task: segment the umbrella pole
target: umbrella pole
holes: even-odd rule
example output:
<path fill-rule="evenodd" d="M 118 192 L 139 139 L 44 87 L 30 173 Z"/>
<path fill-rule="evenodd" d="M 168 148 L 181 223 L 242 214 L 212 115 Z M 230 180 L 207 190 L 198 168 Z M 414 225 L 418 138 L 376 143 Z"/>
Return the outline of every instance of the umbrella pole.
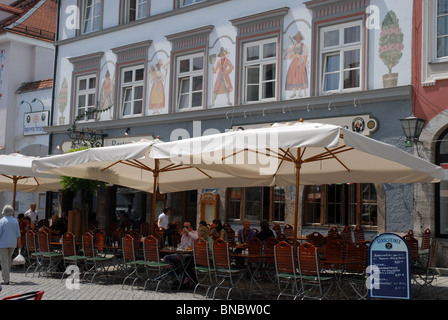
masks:
<path fill-rule="evenodd" d="M 14 211 L 16 208 L 15 209 L 16 200 L 16 196 L 17 184 L 18 178 L 14 177 L 13 180 L 14 189 L 13 192 L 13 206 L 12 204 Z"/>
<path fill-rule="evenodd" d="M 300 174 L 302 162 L 300 154 L 302 148 L 298 148 L 297 153 L 297 157 L 295 162 L 296 168 L 296 180 L 295 197 L 294 218 L 294 234 L 293 243 L 294 253 L 296 252 L 297 248 L 297 238 L 298 218 L 298 206 L 299 194 L 300 178 Z"/>
<path fill-rule="evenodd" d="M 154 180 L 153 181 L 153 188 L 152 201 L 152 205 L 150 217 L 150 229 L 151 231 L 155 231 L 153 228 L 155 213 L 156 200 L 157 192 L 157 180 L 159 172 L 159 160 L 157 159 L 155 159 L 155 167 L 153 173 Z"/>

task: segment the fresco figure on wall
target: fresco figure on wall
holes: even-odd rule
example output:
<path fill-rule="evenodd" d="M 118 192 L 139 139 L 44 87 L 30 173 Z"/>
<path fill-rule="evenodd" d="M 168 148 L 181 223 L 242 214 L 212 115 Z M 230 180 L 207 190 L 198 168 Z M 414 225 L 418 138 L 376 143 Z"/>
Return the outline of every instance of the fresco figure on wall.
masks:
<path fill-rule="evenodd" d="M 164 86 L 166 79 L 167 74 L 167 70 L 169 63 L 163 65 L 162 59 L 159 59 L 157 65 L 150 65 L 150 73 L 152 86 L 150 94 L 149 105 L 149 109 L 153 111 L 153 114 L 158 114 L 165 106 L 165 86 Z"/>
<path fill-rule="evenodd" d="M 215 103 L 216 99 L 219 94 L 226 94 L 227 102 L 228 105 L 232 105 L 230 98 L 230 93 L 234 90 L 230 78 L 230 74 L 234 69 L 234 67 L 230 60 L 226 57 L 230 54 L 226 49 L 222 47 L 218 55 L 219 59 L 215 66 L 216 55 L 210 55 L 210 62 L 212 65 L 212 70 L 213 74 L 217 74 L 212 96 L 212 100 L 211 107 L 213 107 Z"/>
<path fill-rule="evenodd" d="M 112 107 L 114 104 L 114 81 L 112 77 L 111 79 L 110 73 L 111 72 L 107 71 L 101 88 L 99 105 L 99 109 L 101 110 L 105 110 L 109 109 L 110 117 L 112 120 Z M 99 119 L 100 121 L 102 112 L 98 112 L 100 113 L 97 113 L 98 121 Z"/>
<path fill-rule="evenodd" d="M 286 52 L 286 58 L 292 60 L 289 66 L 287 75 L 286 84 L 286 91 L 294 91 L 289 98 L 300 97 L 305 96 L 308 88 L 308 73 L 307 68 L 308 58 L 309 52 L 307 47 L 302 41 L 305 39 L 300 31 L 291 40 L 292 44 L 288 48 Z"/>
<path fill-rule="evenodd" d="M 67 80 L 68 79 L 64 78 L 62 83 L 60 89 L 58 97 L 58 108 L 60 112 L 59 113 L 59 125 L 64 125 L 65 123 L 65 118 L 64 113 L 66 109 L 68 102 L 68 87 Z"/>

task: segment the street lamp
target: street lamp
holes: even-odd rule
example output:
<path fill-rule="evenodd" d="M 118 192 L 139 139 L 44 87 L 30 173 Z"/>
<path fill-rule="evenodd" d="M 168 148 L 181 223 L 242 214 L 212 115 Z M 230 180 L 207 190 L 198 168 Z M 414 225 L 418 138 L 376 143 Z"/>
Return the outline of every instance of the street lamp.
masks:
<path fill-rule="evenodd" d="M 35 103 L 37 101 L 39 101 L 42 105 L 42 110 L 43 112 L 45 108 L 43 102 L 39 99 L 35 98 L 30 102 Z"/>
<path fill-rule="evenodd" d="M 427 122 L 424 119 L 416 117 L 412 114 L 411 116 L 400 120 L 403 130 L 406 136 L 406 145 L 408 146 L 412 145 L 412 142 L 414 142 L 418 141 L 424 125 Z"/>

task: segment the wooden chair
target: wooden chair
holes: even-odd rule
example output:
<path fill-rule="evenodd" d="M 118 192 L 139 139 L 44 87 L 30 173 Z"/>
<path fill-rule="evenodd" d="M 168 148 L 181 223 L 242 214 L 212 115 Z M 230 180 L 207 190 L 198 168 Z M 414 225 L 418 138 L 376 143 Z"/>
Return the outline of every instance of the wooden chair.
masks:
<path fill-rule="evenodd" d="M 215 297 L 217 289 L 227 289 L 227 301 L 229 298 L 231 293 L 234 289 L 238 289 L 238 285 L 241 280 L 245 274 L 247 268 L 242 268 L 234 267 L 231 262 L 229 250 L 229 243 L 222 239 L 218 239 L 213 242 L 213 257 L 215 280 L 215 287 L 213 295 L 213 300 Z M 225 282 L 229 283 L 226 287 Z"/>
<path fill-rule="evenodd" d="M 102 240 L 98 240 L 98 232 L 95 241 L 93 236 L 90 232 L 86 232 L 82 238 L 82 243 L 83 251 L 85 259 L 85 272 L 83 277 L 83 281 L 86 281 L 86 276 L 91 275 L 90 282 L 91 284 L 96 276 L 101 273 L 106 274 L 107 270 L 105 265 L 110 262 L 114 258 L 111 256 L 102 256 L 98 255 L 99 249 L 94 242 L 100 241 Z M 103 242 L 99 245 L 101 246 Z"/>
<path fill-rule="evenodd" d="M 71 265 L 75 266 L 80 267 L 80 271 L 83 267 L 83 265 L 85 258 L 85 256 L 77 254 L 75 238 L 74 234 L 70 232 L 65 232 L 62 237 L 62 252 L 63 262 L 66 269 Z M 61 282 L 65 273 L 67 272 L 62 272 Z"/>
<path fill-rule="evenodd" d="M 410 258 L 411 264 L 417 264 L 419 261 L 419 251 L 418 253 L 419 247 L 418 240 L 411 235 L 414 233 L 410 234 L 409 233 L 403 237 L 407 243 L 409 247 L 410 251 Z"/>
<path fill-rule="evenodd" d="M 427 250 L 430 248 L 431 238 L 431 232 L 429 228 L 426 228 L 423 233 L 422 237 L 421 248 L 423 250 Z"/>
<path fill-rule="evenodd" d="M 293 227 L 289 224 L 285 224 L 283 228 L 283 233 L 285 236 L 286 237 L 292 237 L 294 233 L 293 231 Z"/>
<path fill-rule="evenodd" d="M 317 232 L 313 232 L 307 236 L 308 242 L 312 244 L 316 247 L 323 247 L 325 242 L 325 238 L 324 237 L 321 233 Z"/>
<path fill-rule="evenodd" d="M 353 234 L 354 232 L 354 242 L 366 241 L 365 240 L 365 236 L 364 229 L 360 226 L 356 226 L 354 229 Z"/>
<path fill-rule="evenodd" d="M 163 240 L 163 235 L 166 229 L 162 227 L 157 227 L 154 231 L 154 232 L 153 236 L 158 240 L 158 244 L 161 248 L 164 245 Z"/>
<path fill-rule="evenodd" d="M 309 298 L 322 300 L 326 298 L 329 291 L 333 285 L 336 277 L 330 276 L 321 276 L 317 251 L 317 247 L 307 241 L 298 247 L 298 263 L 300 278 L 300 296 L 302 299 Z M 324 293 L 323 286 L 329 284 L 328 290 Z M 317 294 L 313 293 L 317 290 Z"/>
<path fill-rule="evenodd" d="M 417 292 L 419 292 L 424 288 L 428 288 L 432 289 L 431 292 L 431 299 L 437 299 L 437 292 L 435 287 L 433 286 L 434 280 L 436 280 L 438 272 L 436 268 L 437 260 L 437 241 L 433 240 L 430 246 L 430 251 L 429 258 L 426 265 L 418 266 L 411 266 L 411 273 L 412 279 L 417 285 L 418 289 Z"/>
<path fill-rule="evenodd" d="M 345 248 L 340 242 L 336 241 L 327 242 L 323 248 L 323 256 L 321 260 L 321 267 L 327 270 L 332 270 L 332 271 L 341 269 L 343 266 L 343 262 L 346 256 L 345 252 Z"/>
<path fill-rule="evenodd" d="M 296 268 L 295 255 L 293 251 L 293 246 L 286 242 L 282 241 L 277 244 L 274 248 L 275 263 L 276 269 L 276 274 L 278 285 L 279 293 L 277 296 L 277 300 L 280 300 L 281 296 L 287 296 L 295 298 L 302 292 L 299 292 L 298 282 L 300 278 L 298 273 L 296 272 Z M 290 288 L 290 292 L 287 293 L 288 288 Z"/>
<path fill-rule="evenodd" d="M 145 261 L 136 259 L 135 248 L 134 249 L 135 243 L 134 238 L 130 234 L 126 234 L 122 240 L 123 259 L 124 267 L 124 271 L 127 275 L 123 281 L 122 286 L 123 289 L 125 282 L 129 279 L 134 279 L 132 283 L 131 290 L 133 290 L 134 285 L 138 279 L 145 280 L 141 275 L 141 271 L 142 267 L 145 268 Z"/>
<path fill-rule="evenodd" d="M 150 235 L 146 237 L 143 243 L 144 253 L 144 263 L 146 268 L 146 272 L 147 278 L 144 285 L 144 290 L 151 287 L 152 283 L 156 283 L 155 293 L 157 292 L 161 283 L 164 282 L 169 286 L 168 276 L 170 272 L 174 272 L 173 266 L 168 263 L 162 262 L 160 258 L 160 251 L 159 253 L 160 246 L 158 240 L 155 236 Z"/>
<path fill-rule="evenodd" d="M 260 285 L 262 282 L 262 275 L 260 271 L 262 268 L 264 262 L 263 259 L 264 243 L 259 238 L 255 238 L 250 240 L 247 244 L 248 254 L 251 255 L 246 261 L 249 272 L 250 272 L 251 278 L 249 289 L 249 300 L 254 290 L 254 285 L 263 296 L 265 290 L 263 290 Z"/>
<path fill-rule="evenodd" d="M 355 294 L 358 300 L 366 300 L 368 292 L 366 285 L 366 270 L 368 263 L 368 249 L 367 245 L 363 242 L 356 242 L 348 245 L 346 249 L 347 253 L 346 257 L 345 274 L 343 278 L 343 282 L 348 284 Z"/>
<path fill-rule="evenodd" d="M 103 253 L 106 239 L 106 234 L 103 230 L 99 230 L 94 236 L 94 244 L 97 253 Z"/>
<path fill-rule="evenodd" d="M 276 235 L 277 236 L 282 233 L 281 230 L 281 226 L 279 224 L 275 223 L 274 223 L 272 227 L 272 229 Z"/>
<path fill-rule="evenodd" d="M 350 227 L 348 226 L 344 226 L 340 233 L 341 235 L 341 240 L 342 244 L 347 245 L 351 244 L 353 242 L 352 239 L 352 232 Z"/>
<path fill-rule="evenodd" d="M 33 278 L 35 273 L 38 269 L 39 271 L 41 258 L 42 253 L 39 251 L 37 235 L 33 230 L 29 230 L 26 234 L 26 252 L 27 258 L 29 265 L 26 271 L 25 275 L 29 274 L 28 273 L 28 270 L 32 269 L 34 266 L 33 276 Z"/>
<path fill-rule="evenodd" d="M 144 237 L 148 236 L 149 234 L 149 226 L 150 226 L 148 222 L 146 221 L 145 221 L 141 223 L 140 228 L 140 234 Z"/>
<path fill-rule="evenodd" d="M 264 274 L 266 274 L 269 280 L 275 284 L 276 284 L 276 274 L 274 249 L 275 247 L 280 241 L 274 237 L 270 237 L 263 241 L 263 250 L 264 254 L 263 265 L 263 270 Z"/>
<path fill-rule="evenodd" d="M 203 238 L 199 238 L 194 241 L 193 249 L 194 265 L 197 281 L 197 285 L 196 283 L 193 293 L 195 297 L 196 291 L 200 286 L 206 288 L 206 292 L 205 296 L 208 297 L 209 290 L 215 285 L 214 278 L 214 270 L 211 258 L 211 251 L 209 247 L 209 243 Z"/>
<path fill-rule="evenodd" d="M 39 275 L 42 270 L 47 277 L 51 272 L 56 271 L 58 265 L 62 258 L 63 257 L 61 253 L 52 251 L 50 248 L 50 240 L 49 235 L 44 229 L 39 231 L 37 235 L 38 239 L 39 249 L 39 255 L 37 256 L 39 260 Z"/>

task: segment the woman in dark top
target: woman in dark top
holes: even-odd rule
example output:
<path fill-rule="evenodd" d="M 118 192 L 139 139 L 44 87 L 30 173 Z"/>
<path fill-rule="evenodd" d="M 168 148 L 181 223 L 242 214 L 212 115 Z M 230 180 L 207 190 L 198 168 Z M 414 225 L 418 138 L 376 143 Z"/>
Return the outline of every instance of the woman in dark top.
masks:
<path fill-rule="evenodd" d="M 257 236 L 259 239 L 263 241 L 270 237 L 274 237 L 275 239 L 275 235 L 274 233 L 269 227 L 269 222 L 265 219 L 261 221 L 260 222 L 260 229 L 261 229 Z"/>

